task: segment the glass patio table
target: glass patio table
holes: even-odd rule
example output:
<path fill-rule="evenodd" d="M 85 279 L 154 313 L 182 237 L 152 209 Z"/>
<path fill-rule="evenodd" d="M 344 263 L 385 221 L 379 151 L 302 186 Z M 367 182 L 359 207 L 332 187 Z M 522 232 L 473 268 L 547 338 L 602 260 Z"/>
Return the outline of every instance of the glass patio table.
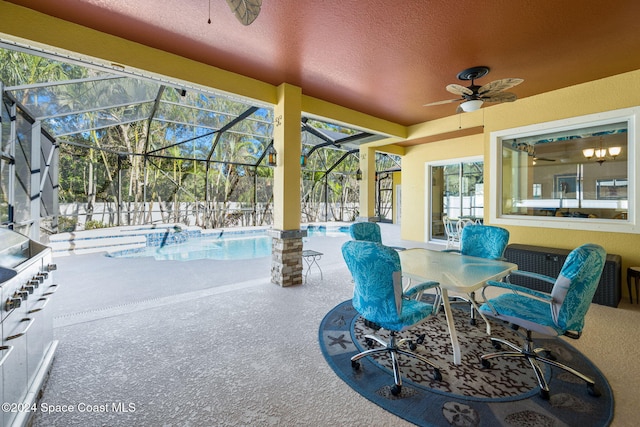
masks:
<path fill-rule="evenodd" d="M 403 276 L 420 282 L 435 281 L 440 283 L 441 296 L 453 349 L 454 364 L 461 364 L 461 355 L 448 295 L 449 291 L 468 295 L 482 287 L 489 280 L 499 280 L 508 275 L 510 271 L 517 270 L 517 265 L 512 263 L 433 250 L 417 248 L 399 252 Z M 489 322 L 483 317 L 487 326 L 487 333 L 490 334 Z M 471 299 L 473 306 L 477 309 L 475 302 Z"/>

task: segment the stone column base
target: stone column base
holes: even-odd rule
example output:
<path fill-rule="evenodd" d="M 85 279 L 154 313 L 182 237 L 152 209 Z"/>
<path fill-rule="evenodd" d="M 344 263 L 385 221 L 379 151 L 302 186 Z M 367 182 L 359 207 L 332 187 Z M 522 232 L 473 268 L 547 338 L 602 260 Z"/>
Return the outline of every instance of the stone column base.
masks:
<path fill-rule="evenodd" d="M 302 238 L 307 235 L 306 230 L 272 230 L 268 230 L 268 235 L 272 237 L 272 254 L 271 277 L 271 282 L 278 285 L 285 287 L 302 284 L 302 255 L 303 245 Z"/>

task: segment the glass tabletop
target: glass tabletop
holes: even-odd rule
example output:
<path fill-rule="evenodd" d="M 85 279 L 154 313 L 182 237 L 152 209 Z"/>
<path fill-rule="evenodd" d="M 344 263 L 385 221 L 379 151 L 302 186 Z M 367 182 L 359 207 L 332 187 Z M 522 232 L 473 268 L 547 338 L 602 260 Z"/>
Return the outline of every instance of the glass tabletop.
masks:
<path fill-rule="evenodd" d="M 517 269 L 517 264 L 501 261 L 462 255 L 455 253 L 418 248 L 405 250 L 399 253 L 401 261 L 403 276 L 422 281 L 438 281 L 442 287 L 464 293 L 469 293 L 483 286 L 486 281 L 500 279 L 513 270 Z"/>

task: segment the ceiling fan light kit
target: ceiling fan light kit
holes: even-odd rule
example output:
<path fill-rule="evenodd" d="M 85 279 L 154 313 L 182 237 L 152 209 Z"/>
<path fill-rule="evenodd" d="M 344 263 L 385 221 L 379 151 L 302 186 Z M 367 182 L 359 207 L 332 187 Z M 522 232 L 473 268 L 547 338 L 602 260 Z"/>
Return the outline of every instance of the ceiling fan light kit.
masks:
<path fill-rule="evenodd" d="M 518 98 L 515 94 L 503 91 L 522 83 L 524 79 L 516 78 L 508 78 L 497 80 L 481 86 L 475 85 L 475 80 L 488 74 L 490 70 L 489 67 L 483 66 L 467 68 L 456 75 L 458 79 L 464 81 L 471 81 L 471 85 L 467 87 L 457 84 L 450 84 L 446 86 L 446 91 L 460 96 L 460 98 L 425 104 L 425 106 L 439 105 L 449 103 L 463 101 L 458 107 L 456 112 L 471 112 L 480 109 L 484 102 L 513 102 Z"/>
<path fill-rule="evenodd" d="M 465 112 L 471 112 L 480 109 L 483 104 L 483 100 L 469 100 L 460 104 L 460 108 Z"/>

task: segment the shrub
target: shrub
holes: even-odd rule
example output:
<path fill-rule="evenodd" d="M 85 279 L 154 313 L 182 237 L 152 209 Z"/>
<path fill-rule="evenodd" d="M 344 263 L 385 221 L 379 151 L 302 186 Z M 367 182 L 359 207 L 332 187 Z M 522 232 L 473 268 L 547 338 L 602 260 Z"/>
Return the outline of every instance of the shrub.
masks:
<path fill-rule="evenodd" d="M 107 227 L 108 226 L 100 221 L 92 220 L 88 221 L 87 221 L 85 225 L 85 230 L 98 229 Z"/>
<path fill-rule="evenodd" d="M 60 233 L 67 232 L 71 232 L 75 230 L 77 225 L 77 219 L 68 217 L 64 217 L 60 216 L 58 219 L 58 229 Z"/>

